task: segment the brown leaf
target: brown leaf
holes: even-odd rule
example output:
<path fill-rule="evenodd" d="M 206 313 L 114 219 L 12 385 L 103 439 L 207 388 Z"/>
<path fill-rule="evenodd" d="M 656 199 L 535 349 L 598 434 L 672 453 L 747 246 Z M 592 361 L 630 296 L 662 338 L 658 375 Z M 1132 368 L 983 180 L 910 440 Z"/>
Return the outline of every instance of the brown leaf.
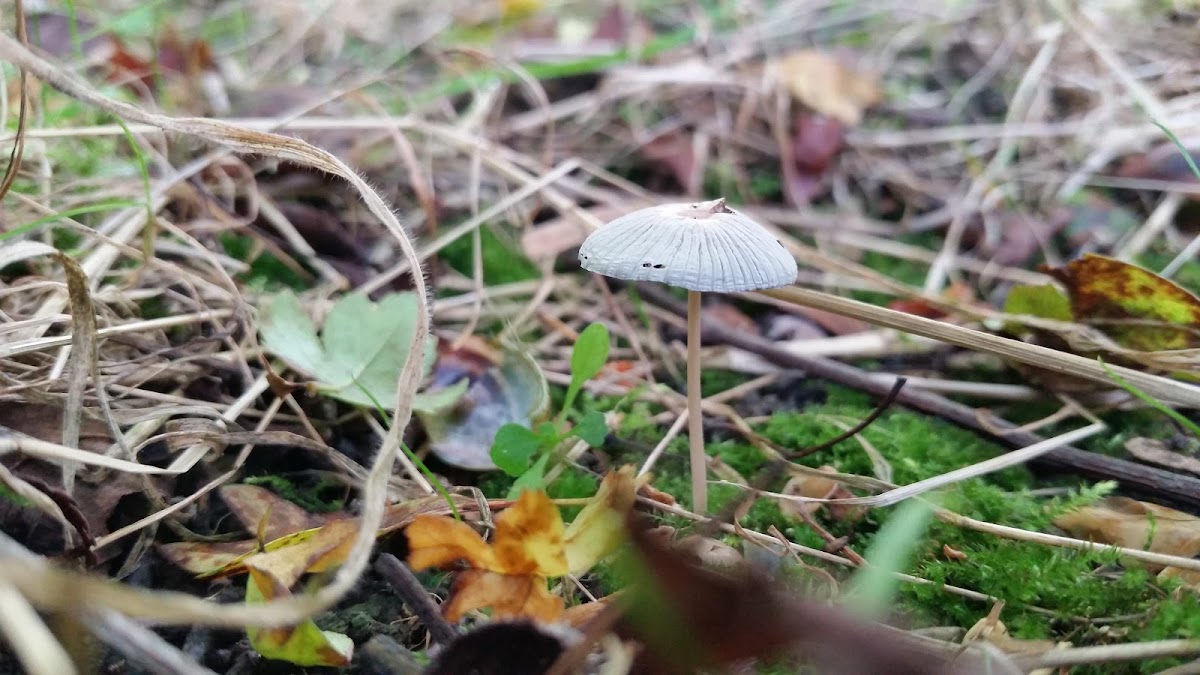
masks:
<path fill-rule="evenodd" d="M 794 161 L 800 170 L 820 176 L 824 174 L 832 160 L 843 147 L 845 138 L 845 125 L 836 119 L 822 115 L 803 113 L 795 115 L 792 141 Z"/>
<path fill-rule="evenodd" d="M 89 537 L 101 537 L 109 532 L 108 522 L 117 506 L 124 497 L 143 491 L 145 484 L 143 477 L 122 472 L 106 472 L 101 478 L 89 473 L 79 474 L 72 496 L 51 494 L 62 487 L 61 468 L 56 465 L 16 453 L 3 457 L 3 462 L 16 477 L 36 486 L 44 486 L 43 491 L 60 503 L 60 508 L 74 513 Z M 62 443 L 62 408 L 46 404 L 5 401 L 0 403 L 0 425 L 19 433 L 53 443 Z M 0 529 L 11 534 L 50 524 L 49 516 L 24 508 L 6 500 L 0 500 Z M 85 416 L 81 422 L 79 445 L 80 450 L 102 453 L 108 449 L 112 442 L 107 425 L 101 421 Z M 39 553 L 61 552 L 63 544 L 56 525 L 50 525 L 35 546 Z M 174 483 L 172 478 L 156 477 L 149 480 L 150 485 L 162 487 Z M 102 554 L 116 553 L 109 547 Z"/>
<path fill-rule="evenodd" d="M 897 639 L 878 628 L 852 618 L 821 602 L 800 600 L 771 585 L 767 579 L 742 566 L 739 573 L 723 574 L 693 565 L 639 523 L 631 522 L 631 535 L 643 575 L 629 591 L 630 608 L 622 621 L 621 633 L 635 637 L 645 645 L 631 673 L 687 674 L 703 668 L 714 668 L 743 659 L 781 655 L 802 649 L 815 660 L 818 673 L 888 673 L 892 675 L 954 672 L 942 658 Z M 965 663 L 961 672 L 974 672 Z"/>
<path fill-rule="evenodd" d="M 522 250 L 531 261 L 539 262 L 551 259 L 581 245 L 589 233 L 588 227 L 578 216 L 569 213 L 536 225 L 525 232 L 522 236 L 520 242 Z M 607 204 L 593 206 L 583 210 L 601 222 L 608 222 L 625 212 L 621 207 Z"/>
<path fill-rule="evenodd" d="M 783 492 L 785 494 L 818 499 L 835 499 L 852 498 L 856 496 L 841 483 L 833 479 L 809 474 L 803 474 L 791 478 L 785 486 Z M 797 502 L 781 500 L 779 504 L 780 511 L 786 515 L 799 518 L 801 512 L 811 515 L 824 506 L 828 509 L 831 517 L 840 521 L 858 521 L 866 514 L 867 508 L 862 506 Z M 832 473 L 837 472 L 833 467 L 823 466 L 818 470 Z"/>
<path fill-rule="evenodd" d="M 248 531 L 258 533 L 261 524 L 264 542 L 253 539 L 230 542 L 181 542 L 158 545 L 158 549 L 165 559 L 194 574 L 212 577 L 226 577 L 246 572 L 249 568 L 247 562 L 262 548 L 269 552 L 296 546 L 296 551 L 286 554 L 295 558 L 288 566 L 310 558 L 309 572 L 340 563 L 337 556 L 345 551 L 339 547 L 339 541 L 358 520 L 348 513 L 326 514 L 311 514 L 265 489 L 254 486 L 235 485 L 223 487 L 220 493 L 238 519 Z M 378 535 L 382 536 L 406 526 L 419 514 L 444 513 L 449 508 L 440 494 L 403 501 L 388 507 Z M 267 558 L 267 568 L 277 564 L 274 558 Z M 467 507 L 465 500 L 460 500 L 459 508 Z"/>
<path fill-rule="evenodd" d="M 950 560 L 961 561 L 965 561 L 969 559 L 968 555 L 962 551 L 952 547 L 947 544 L 943 544 L 943 555 Z"/>
<path fill-rule="evenodd" d="M 1128 156 L 1122 160 L 1116 172 L 1120 177 L 1160 180 L 1189 183 L 1195 183 L 1197 179 L 1185 157 L 1174 142 L 1164 142 L 1145 153 Z M 1194 161 L 1200 161 L 1200 155 L 1197 151 L 1198 145 L 1196 137 L 1181 140 Z"/>
<path fill-rule="evenodd" d="M 966 643 L 978 639 L 983 639 L 1009 654 L 1039 654 L 1060 647 L 1060 643 L 1050 640 L 1024 640 L 1011 637 L 1005 625 L 1001 622 L 985 617 L 977 622 L 967 633 L 962 642 Z M 1062 643 L 1062 646 L 1070 646 L 1070 643 Z"/>
<path fill-rule="evenodd" d="M 706 321 L 710 320 L 727 329 L 755 336 L 761 335 L 761 331 L 755 321 L 731 303 L 717 300 L 705 303 L 704 310 L 704 316 Z"/>
<path fill-rule="evenodd" d="M 870 329 L 870 325 L 862 320 L 850 317 L 846 317 L 819 309 L 794 306 L 788 308 L 789 311 L 811 321 L 830 333 L 834 335 L 848 335 L 863 332 Z"/>
<path fill-rule="evenodd" d="M 1054 524 L 1076 538 L 1124 547 L 1192 558 L 1200 553 L 1200 518 L 1166 507 L 1122 497 L 1110 497 L 1096 505 L 1083 507 L 1062 515 L 1054 520 Z M 1156 572 L 1161 566 L 1145 565 Z"/>
<path fill-rule="evenodd" d="M 642 146 L 640 152 L 644 159 L 651 164 L 666 168 L 679 187 L 691 194 L 696 180 L 697 160 L 691 138 L 678 130 L 657 137 Z"/>
<path fill-rule="evenodd" d="M 1200 475 L 1200 458 L 1170 450 L 1162 440 L 1140 437 L 1128 439 L 1124 445 L 1125 449 L 1134 457 L 1145 462 Z"/>
<path fill-rule="evenodd" d="M 853 70 L 826 54 L 815 50 L 805 49 L 793 52 L 768 64 L 767 73 L 780 87 L 791 93 L 794 98 L 817 112 L 830 116 L 847 126 L 856 126 L 861 120 L 864 110 L 882 100 L 883 92 L 879 82 L 875 76 Z"/>
<path fill-rule="evenodd" d="M 233 514 L 248 532 L 258 532 L 261 526 L 264 540 L 270 541 L 287 534 L 318 527 L 328 520 L 328 516 L 308 512 L 292 502 L 263 487 L 245 484 L 236 484 L 221 487 L 218 492 Z"/>

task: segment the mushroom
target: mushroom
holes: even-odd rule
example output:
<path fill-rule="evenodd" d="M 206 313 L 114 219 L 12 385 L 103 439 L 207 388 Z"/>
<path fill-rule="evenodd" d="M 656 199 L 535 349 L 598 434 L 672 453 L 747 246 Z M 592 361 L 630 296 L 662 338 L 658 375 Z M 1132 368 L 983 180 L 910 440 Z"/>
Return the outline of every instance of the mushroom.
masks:
<path fill-rule="evenodd" d="M 751 218 L 728 207 L 722 198 L 710 202 L 669 204 L 642 209 L 616 219 L 592 233 L 581 246 L 579 253 L 581 266 L 586 270 L 617 279 L 660 282 L 688 290 L 687 317 L 687 406 L 693 500 L 693 509 L 702 515 L 707 511 L 706 454 L 701 420 L 700 365 L 699 361 L 701 292 L 734 292 L 772 288 L 794 284 L 798 271 L 796 261 L 781 243 Z"/>

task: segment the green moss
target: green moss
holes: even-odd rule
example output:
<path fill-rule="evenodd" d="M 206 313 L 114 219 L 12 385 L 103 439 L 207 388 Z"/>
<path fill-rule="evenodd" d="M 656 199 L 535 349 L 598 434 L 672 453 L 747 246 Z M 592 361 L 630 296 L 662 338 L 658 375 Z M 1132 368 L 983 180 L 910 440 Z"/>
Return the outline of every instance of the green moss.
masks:
<path fill-rule="evenodd" d="M 557 499 L 567 499 L 590 498 L 596 494 L 598 487 L 598 479 L 593 475 L 579 470 L 573 467 L 567 467 L 554 482 L 547 487 L 547 493 L 551 497 Z M 560 508 L 563 520 L 568 523 L 572 521 L 583 507 Z"/>
<path fill-rule="evenodd" d="M 492 228 L 480 227 L 484 283 L 490 286 L 538 278 L 540 274 L 538 270 L 518 249 L 512 242 L 502 239 Z M 466 236 L 458 239 L 441 250 L 439 258 L 458 272 L 469 277 L 473 275 L 474 264 L 473 239 Z"/>
<path fill-rule="evenodd" d="M 476 485 L 486 497 L 498 499 L 506 496 L 515 479 L 499 470 L 486 473 L 481 475 Z"/>
<path fill-rule="evenodd" d="M 348 491 L 345 483 L 329 478 L 321 478 L 312 484 L 295 482 L 282 476 L 273 475 L 249 476 L 243 481 L 247 484 L 264 487 L 271 490 L 281 497 L 290 501 L 313 513 L 331 513 L 345 508 Z"/>
<path fill-rule="evenodd" d="M 722 392 L 749 381 L 750 377 L 744 374 L 731 371 L 712 369 L 704 369 L 701 374 L 701 388 L 702 396 L 707 397 Z"/>
<path fill-rule="evenodd" d="M 635 401 L 630 405 L 622 418 L 617 434 L 621 438 L 636 443 L 655 443 L 661 436 L 661 430 L 652 419 L 657 410 L 652 410 L 652 406 L 642 401 Z"/>
<path fill-rule="evenodd" d="M 249 264 L 251 270 L 238 276 L 238 279 L 252 286 L 267 290 L 278 289 L 284 287 L 301 290 L 308 286 L 305 280 L 293 270 L 273 255 L 265 251 L 259 252 L 251 258 L 254 247 L 253 240 L 249 237 L 229 232 L 219 234 L 218 240 L 225 252 L 232 257 Z"/>

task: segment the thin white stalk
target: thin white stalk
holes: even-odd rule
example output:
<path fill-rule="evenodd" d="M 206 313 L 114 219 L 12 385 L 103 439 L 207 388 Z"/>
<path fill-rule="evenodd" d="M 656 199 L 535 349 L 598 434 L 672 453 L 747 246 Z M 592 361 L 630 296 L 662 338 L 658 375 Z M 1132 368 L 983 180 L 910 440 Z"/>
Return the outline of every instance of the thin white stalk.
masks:
<path fill-rule="evenodd" d="M 701 292 L 689 290 L 687 305 L 687 405 L 691 476 L 692 482 L 693 512 L 704 516 L 707 512 L 706 453 L 703 432 L 701 401 L 701 367 L 699 352 L 701 340 L 700 330 Z"/>

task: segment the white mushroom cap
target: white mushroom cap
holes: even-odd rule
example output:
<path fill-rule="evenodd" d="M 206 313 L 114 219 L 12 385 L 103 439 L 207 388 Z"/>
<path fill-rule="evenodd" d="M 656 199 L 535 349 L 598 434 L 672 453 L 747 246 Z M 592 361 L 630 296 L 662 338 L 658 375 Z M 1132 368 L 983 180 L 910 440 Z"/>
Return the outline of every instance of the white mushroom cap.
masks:
<path fill-rule="evenodd" d="M 782 244 L 753 219 L 726 206 L 724 198 L 709 202 L 669 204 L 642 209 L 616 219 L 591 234 L 582 245 L 579 252 L 581 265 L 586 270 L 619 279 L 660 282 L 694 291 L 711 292 L 732 292 L 771 288 L 793 284 L 799 272 L 795 260 Z"/>

